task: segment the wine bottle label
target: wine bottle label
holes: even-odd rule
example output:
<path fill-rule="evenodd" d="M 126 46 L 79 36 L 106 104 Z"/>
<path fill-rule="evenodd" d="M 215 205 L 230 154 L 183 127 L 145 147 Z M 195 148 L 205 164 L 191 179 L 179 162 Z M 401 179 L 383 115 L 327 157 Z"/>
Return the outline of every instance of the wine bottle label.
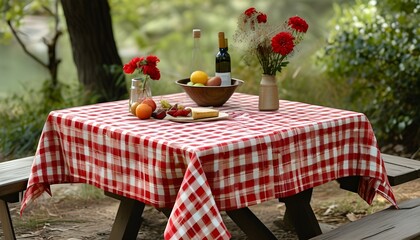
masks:
<path fill-rule="evenodd" d="M 230 86 L 231 84 L 231 73 L 229 72 L 225 72 L 219 73 L 221 72 L 216 72 L 215 75 L 220 77 L 221 79 L 221 86 Z"/>

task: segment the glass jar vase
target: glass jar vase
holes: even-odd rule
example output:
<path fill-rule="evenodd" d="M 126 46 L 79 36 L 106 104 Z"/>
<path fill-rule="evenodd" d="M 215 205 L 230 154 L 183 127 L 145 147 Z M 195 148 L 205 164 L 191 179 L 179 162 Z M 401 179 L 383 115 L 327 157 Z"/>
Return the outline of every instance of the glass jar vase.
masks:
<path fill-rule="evenodd" d="M 150 98 L 152 97 L 152 93 L 150 84 L 148 80 L 144 78 L 133 78 L 131 84 L 130 94 L 129 103 L 129 112 L 131 112 L 131 106 L 136 102 L 140 102 L 146 98 Z"/>

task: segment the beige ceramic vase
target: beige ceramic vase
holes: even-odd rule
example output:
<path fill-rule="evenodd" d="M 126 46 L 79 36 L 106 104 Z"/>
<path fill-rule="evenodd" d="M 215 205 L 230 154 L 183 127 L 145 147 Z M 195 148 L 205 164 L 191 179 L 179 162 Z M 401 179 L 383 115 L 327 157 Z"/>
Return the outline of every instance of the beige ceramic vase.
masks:
<path fill-rule="evenodd" d="M 275 111 L 279 109 L 279 102 L 278 89 L 275 75 L 267 75 L 263 74 L 262 77 L 260 84 L 259 97 L 259 110 L 262 111 Z"/>

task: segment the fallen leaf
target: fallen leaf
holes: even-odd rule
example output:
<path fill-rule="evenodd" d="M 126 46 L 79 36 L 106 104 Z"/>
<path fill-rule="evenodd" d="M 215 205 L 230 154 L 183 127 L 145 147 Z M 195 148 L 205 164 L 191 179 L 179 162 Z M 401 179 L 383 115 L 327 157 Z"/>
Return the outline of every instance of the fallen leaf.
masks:
<path fill-rule="evenodd" d="M 353 222 L 359 219 L 354 213 L 350 213 L 346 214 L 347 219 L 349 219 L 349 221 Z"/>
<path fill-rule="evenodd" d="M 336 204 L 332 204 L 332 206 L 331 204 L 323 214 L 325 217 L 325 215 L 329 215 L 337 206 Z"/>

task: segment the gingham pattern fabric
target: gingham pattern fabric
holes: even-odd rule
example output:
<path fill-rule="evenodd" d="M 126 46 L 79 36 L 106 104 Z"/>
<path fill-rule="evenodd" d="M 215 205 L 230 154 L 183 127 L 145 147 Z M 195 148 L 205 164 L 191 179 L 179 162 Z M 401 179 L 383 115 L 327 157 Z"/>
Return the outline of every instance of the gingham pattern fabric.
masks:
<path fill-rule="evenodd" d="M 367 118 L 360 113 L 301 103 L 281 100 L 279 111 L 258 111 L 258 96 L 236 93 L 219 110 L 229 113 L 230 119 L 210 122 L 181 123 L 155 119 L 141 120 L 128 113 L 128 101 L 119 101 L 65 109 L 51 112 L 46 121 L 34 161 L 26 192 L 22 202 L 21 211 L 25 209 L 26 205 L 45 191 L 50 192 L 49 185 L 68 182 L 90 184 L 110 192 L 141 201 L 159 208 L 174 207 L 163 235 L 167 239 L 229 239 L 230 235 L 221 218 L 220 211 L 242 208 L 269 200 L 293 195 L 302 191 L 345 176 L 362 176 L 359 188 L 359 195 L 370 204 L 378 192 L 395 206 L 396 201 L 389 183 L 373 131 Z M 179 103 L 185 106 L 196 106 L 185 93 L 153 97 L 157 102 L 163 98 L 172 103 Z"/>

